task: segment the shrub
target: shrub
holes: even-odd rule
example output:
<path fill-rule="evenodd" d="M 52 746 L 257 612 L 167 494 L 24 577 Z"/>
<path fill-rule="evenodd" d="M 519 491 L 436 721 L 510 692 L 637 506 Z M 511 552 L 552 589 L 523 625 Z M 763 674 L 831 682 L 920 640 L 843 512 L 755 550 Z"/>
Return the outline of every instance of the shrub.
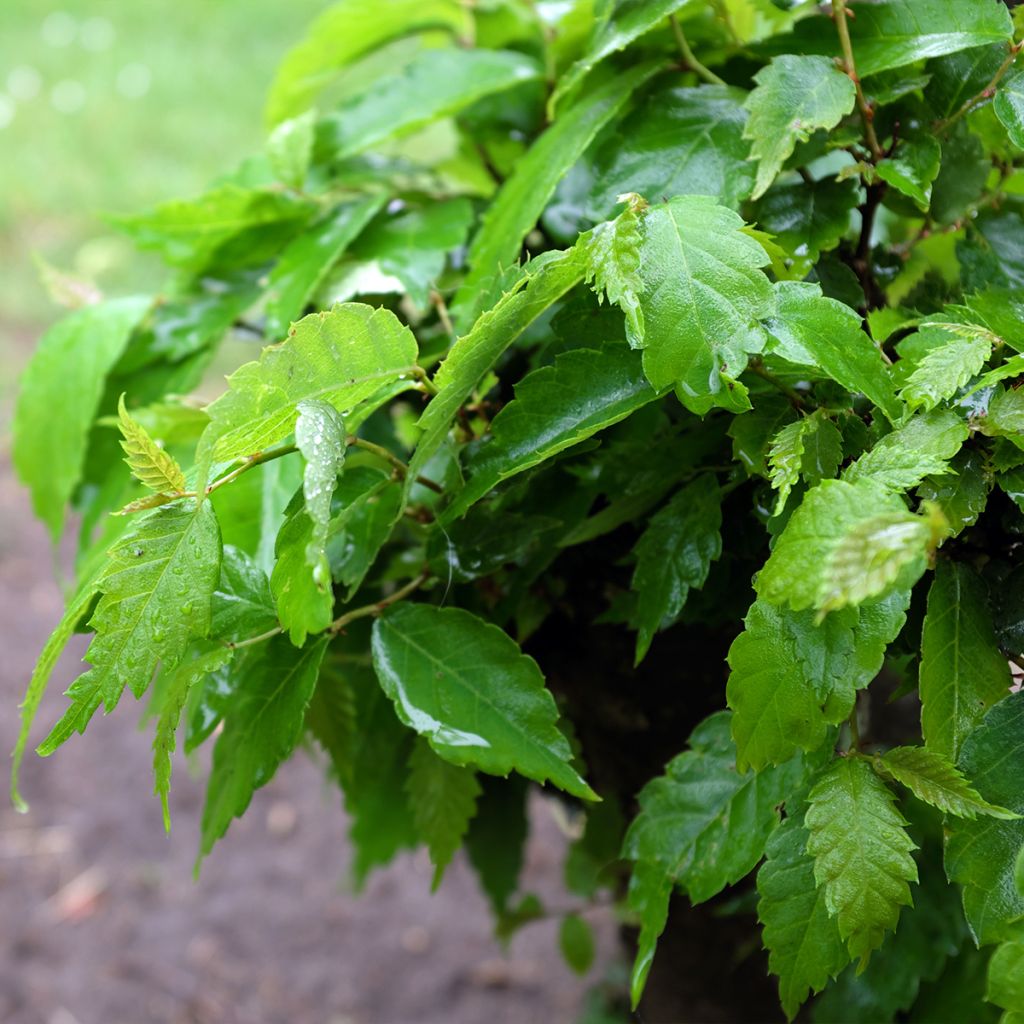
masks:
<path fill-rule="evenodd" d="M 161 296 L 107 299 L 74 311 L 44 337 L 24 379 L 16 416 L 15 463 L 55 541 L 71 509 L 78 525 L 77 588 L 29 683 L 14 774 L 50 671 L 72 632 L 90 631 L 89 668 L 69 689 L 70 706 L 37 749 L 47 756 L 130 690 L 153 718 L 155 788 L 166 809 L 172 751 L 213 742 L 200 859 L 307 736 L 324 748 L 351 817 L 357 879 L 413 844 L 427 845 L 438 880 L 463 843 L 506 935 L 545 911 L 519 888 L 528 779 L 560 793 L 574 831 L 565 884 L 582 901 L 613 898 L 639 931 L 631 989 L 637 1004 L 675 891 L 715 913 L 674 906 L 672 924 L 736 938 L 729 954 L 775 975 L 787 1017 L 817 992 L 816 1020 L 952 1019 L 1024 1014 L 1024 700 L 1010 674 L 1024 652 L 1024 292 L 1024 83 L 1010 10 L 996 0 L 836 0 L 831 7 L 761 0 L 540 4 L 341 0 L 287 56 L 269 95 L 267 148 L 198 196 L 117 220 L 140 248 L 159 252 L 172 273 Z M 208 405 L 193 399 L 227 335 L 263 348 Z M 569 964 L 586 971 L 593 954 L 586 918 L 570 912 L 560 932 Z"/>

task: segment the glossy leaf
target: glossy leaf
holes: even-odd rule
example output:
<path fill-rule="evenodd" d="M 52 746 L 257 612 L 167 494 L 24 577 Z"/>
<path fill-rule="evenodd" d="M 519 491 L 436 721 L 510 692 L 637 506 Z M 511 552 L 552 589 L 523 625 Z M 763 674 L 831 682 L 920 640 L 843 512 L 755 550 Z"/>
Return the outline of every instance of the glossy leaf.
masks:
<path fill-rule="evenodd" d="M 931 198 L 932 185 L 939 172 L 941 153 L 939 142 L 935 138 L 925 135 L 904 140 L 896 149 L 893 155 L 878 161 L 877 172 L 879 178 L 910 198 L 922 209 L 927 209 Z"/>
<path fill-rule="evenodd" d="M 825 178 L 807 185 L 774 187 L 764 195 L 757 205 L 756 221 L 761 228 L 775 236 L 777 241 L 787 252 L 798 260 L 815 261 L 820 253 L 834 249 L 850 229 L 851 215 L 858 202 L 857 188 L 852 181 L 835 182 Z"/>
<path fill-rule="evenodd" d="M 1019 149 L 1024 149 L 1024 72 L 1019 71 L 1005 78 L 996 92 L 993 107 L 996 115 L 1006 129 L 1011 142 Z"/>
<path fill-rule="evenodd" d="M 589 234 L 585 249 L 587 263 L 586 282 L 592 285 L 600 300 L 606 297 L 609 304 L 618 305 L 625 315 L 627 340 L 633 348 L 642 347 L 645 331 L 643 313 L 640 298 L 644 285 L 639 273 L 641 258 L 640 252 L 641 232 L 639 212 L 643 202 L 634 192 L 618 199 L 629 203 L 626 209 L 613 220 L 598 225 Z"/>
<path fill-rule="evenodd" d="M 767 458 L 768 477 L 771 484 L 779 492 L 775 510 L 776 516 L 782 511 L 792 489 L 803 474 L 815 483 L 833 476 L 841 460 L 841 438 L 833 424 L 826 418 L 815 413 L 786 425 L 772 439 Z"/>
<path fill-rule="evenodd" d="M 307 563 L 315 569 L 322 564 L 326 556 L 325 550 L 331 514 L 331 501 L 337 478 L 342 471 L 347 445 L 347 436 L 343 420 L 331 405 L 317 400 L 307 400 L 298 404 L 298 415 L 295 426 L 296 445 L 304 457 L 303 492 L 306 512 L 312 524 L 311 538 L 306 553 Z"/>
<path fill-rule="evenodd" d="M 900 397 L 912 407 L 931 409 L 940 401 L 951 397 L 982 369 L 991 352 L 992 340 L 983 336 L 966 336 L 949 335 L 946 343 L 929 351 L 920 361 L 908 378 L 901 391 Z"/>
<path fill-rule="evenodd" d="M 226 544 L 223 549 L 219 581 L 212 597 L 211 635 L 223 640 L 235 642 L 261 634 L 276 625 L 277 619 L 273 598 L 267 576 L 251 557 L 242 549 Z"/>
<path fill-rule="evenodd" d="M 1024 939 L 1002 943 L 994 953 L 989 965 L 986 999 L 1003 1009 L 1011 1013 L 1007 1015 L 1012 1022 L 1012 1014 L 1024 1014 Z"/>

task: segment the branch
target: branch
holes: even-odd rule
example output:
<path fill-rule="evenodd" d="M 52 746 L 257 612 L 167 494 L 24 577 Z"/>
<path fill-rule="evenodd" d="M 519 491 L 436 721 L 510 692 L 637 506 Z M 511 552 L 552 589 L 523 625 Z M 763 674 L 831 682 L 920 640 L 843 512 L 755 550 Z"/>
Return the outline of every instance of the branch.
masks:
<path fill-rule="evenodd" d="M 347 440 L 348 445 L 361 448 L 378 456 L 391 464 L 400 478 L 404 479 L 409 474 L 409 466 L 385 447 L 355 436 L 350 436 Z M 419 475 L 414 479 L 418 483 L 439 494 L 444 494 L 443 488 L 434 481 Z"/>
<path fill-rule="evenodd" d="M 328 633 L 337 634 L 352 622 L 361 618 L 379 615 L 386 608 L 410 595 L 427 581 L 431 573 L 424 571 L 409 583 L 392 594 L 375 603 L 361 607 L 345 613 L 332 622 L 327 629 Z"/>
<path fill-rule="evenodd" d="M 945 133 L 951 126 L 981 103 L 993 97 L 996 87 L 1007 72 L 1012 66 L 1017 56 L 1024 47 L 1024 39 L 1020 42 L 1011 43 L 1009 47 L 1009 53 L 984 89 L 964 102 L 952 115 L 935 123 L 934 128 L 937 133 Z"/>
<path fill-rule="evenodd" d="M 847 22 L 847 18 L 854 15 L 846 9 L 846 0 L 833 0 L 833 12 L 843 54 L 844 70 L 855 86 L 856 98 L 864 126 L 865 137 L 875 163 L 884 156 L 873 125 L 874 110 L 866 100 L 856 68 Z"/>

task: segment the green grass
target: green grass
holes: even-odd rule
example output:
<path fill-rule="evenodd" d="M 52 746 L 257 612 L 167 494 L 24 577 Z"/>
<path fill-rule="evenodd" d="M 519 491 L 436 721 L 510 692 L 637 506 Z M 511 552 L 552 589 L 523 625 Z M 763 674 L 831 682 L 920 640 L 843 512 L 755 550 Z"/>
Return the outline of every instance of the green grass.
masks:
<path fill-rule="evenodd" d="M 39 279 L 32 255 L 37 252 L 59 268 L 92 278 L 109 294 L 157 287 L 161 274 L 152 258 L 141 256 L 102 220 L 102 212 L 135 211 L 166 198 L 198 192 L 211 179 L 263 145 L 262 105 L 272 74 L 281 56 L 327 2 L 323 0 L 0 0 L 0 287 L 0 378 L 11 381 L 10 368 L 21 361 L 8 338 L 37 331 L 60 315 Z M 60 112 L 53 102 L 75 100 L 82 99 L 78 110 Z M 12 91 L 27 95 L 14 101 L 14 116 L 3 125 Z M 149 79 L 144 95 L 130 96 L 131 88 Z M 25 94 L 34 77 L 39 84 L 37 96 Z"/>

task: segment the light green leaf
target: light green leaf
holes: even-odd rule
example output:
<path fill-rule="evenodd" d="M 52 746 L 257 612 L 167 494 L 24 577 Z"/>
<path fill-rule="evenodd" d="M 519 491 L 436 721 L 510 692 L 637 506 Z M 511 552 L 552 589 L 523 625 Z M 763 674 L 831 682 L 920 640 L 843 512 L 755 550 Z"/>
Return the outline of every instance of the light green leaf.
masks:
<path fill-rule="evenodd" d="M 563 918 L 559 931 L 559 945 L 565 961 L 576 974 L 585 975 L 592 965 L 595 957 L 595 942 L 593 932 L 589 924 L 578 914 L 568 914 Z"/>
<path fill-rule="evenodd" d="M 374 195 L 342 203 L 287 246 L 270 274 L 267 289 L 265 334 L 272 339 L 285 336 L 291 322 L 299 318 L 319 285 L 331 267 L 384 204 L 385 195 Z"/>
<path fill-rule="evenodd" d="M 765 843 L 779 822 L 779 806 L 802 782 L 806 769 L 800 756 L 762 772 L 741 774 L 736 767 L 736 750 L 730 735 L 731 712 L 720 711 L 707 718 L 691 733 L 689 749 L 669 762 L 664 774 L 648 782 L 638 797 L 640 808 L 623 841 L 623 856 L 631 860 L 656 865 L 696 903 L 704 902 L 750 873 L 763 854 Z"/>
<path fill-rule="evenodd" d="M 941 151 L 939 142 L 932 136 L 923 135 L 900 141 L 893 155 L 879 161 L 876 170 L 879 178 L 910 198 L 922 209 L 927 209 L 931 198 L 932 185 L 940 169 Z"/>
<path fill-rule="evenodd" d="M 843 116 L 851 112 L 855 102 L 855 88 L 850 78 L 827 57 L 785 55 L 773 59 L 770 65 L 759 70 L 754 77 L 757 86 L 751 93 L 745 105 L 749 114 L 743 137 L 752 141 L 750 159 L 758 161 L 757 176 L 753 197 L 758 198 L 767 190 L 798 142 L 805 141 L 817 130 L 834 128 Z"/>
<path fill-rule="evenodd" d="M 1019 149 L 1024 149 L 1024 72 L 1018 71 L 1003 80 L 996 93 L 993 106 L 996 116 L 1006 129 L 1011 142 Z"/>
<path fill-rule="evenodd" d="M 438 119 L 453 116 L 482 98 L 540 78 L 541 70 L 535 60 L 520 53 L 498 50 L 449 48 L 441 50 L 426 50 L 416 55 L 408 65 L 371 84 L 362 92 L 341 104 L 337 111 L 322 120 L 317 128 L 317 151 L 334 159 L 343 159 L 365 151 L 388 139 L 415 131 Z"/>
<path fill-rule="evenodd" d="M 641 234 L 639 212 L 642 206 L 638 196 L 619 196 L 619 200 L 628 202 L 628 207 L 613 220 L 597 225 L 588 235 L 583 247 L 587 263 L 586 282 L 592 285 L 600 300 L 606 297 L 610 304 L 618 305 L 625 315 L 627 340 L 633 348 L 642 347 L 645 330 L 640 295 L 644 284 L 639 274 Z"/>
<path fill-rule="evenodd" d="M 922 733 L 928 747 L 955 760 L 963 741 L 982 720 L 987 710 L 1007 694 L 1011 682 L 1008 664 L 999 652 L 988 605 L 988 595 L 984 583 L 967 563 L 940 558 L 929 594 L 922 635 L 919 688 L 922 706 L 921 715 Z"/>
<path fill-rule="evenodd" d="M 435 870 L 433 884 L 435 891 L 440 884 L 445 870 L 459 847 L 475 812 L 477 799 L 481 791 L 474 772 L 468 768 L 456 766 L 436 755 L 425 741 L 419 739 L 413 747 L 409 760 L 409 771 L 406 787 L 417 833 L 426 844 Z"/>
<path fill-rule="evenodd" d="M 13 463 L 21 480 L 31 489 L 33 507 L 37 516 L 46 524 L 54 540 L 59 537 L 63 524 L 65 507 L 81 477 L 86 452 L 89 431 L 103 395 L 106 377 L 123 351 L 133 328 L 145 312 L 150 300 L 138 297 L 109 301 L 77 310 L 49 330 L 43 337 L 22 378 L 14 419 Z"/>
<path fill-rule="evenodd" d="M 170 833 L 170 816 L 168 802 L 172 764 L 171 759 L 176 747 L 176 735 L 182 711 L 188 699 L 192 687 L 210 673 L 220 668 L 230 660 L 234 652 L 226 646 L 210 644 L 208 648 L 199 653 L 197 657 L 185 660 L 175 667 L 166 683 L 162 703 L 157 721 L 153 743 L 153 766 L 155 781 L 154 792 L 161 800 L 165 830 Z"/>
<path fill-rule="evenodd" d="M 535 661 L 521 653 L 516 643 L 500 629 L 457 607 L 442 609 L 423 604 L 405 604 L 392 608 L 374 623 L 372 648 L 375 669 L 401 720 L 425 737 L 437 754 L 456 765 L 472 765 L 491 774 L 506 775 L 513 770 L 542 783 L 548 780 L 563 790 L 589 800 L 596 796 L 571 766 L 570 746 L 556 725 L 558 712 Z"/>
<path fill-rule="evenodd" d="M 920 484 L 926 476 L 950 472 L 948 463 L 958 452 L 970 433 L 967 423 L 951 410 L 935 409 L 912 417 L 903 425 L 884 437 L 870 450 L 843 472 L 843 480 L 853 484 L 869 481 L 894 491 L 906 491 Z"/>
<path fill-rule="evenodd" d="M 908 882 L 917 882 L 917 867 L 909 852 L 915 847 L 905 828 L 907 822 L 897 810 L 893 793 L 862 757 L 848 757 L 835 760 L 810 793 L 805 825 L 809 833 L 807 851 L 814 859 L 814 878 L 823 889 L 828 912 L 836 917 L 841 938 L 846 942 L 851 956 L 865 965 L 872 950 L 880 946 L 887 932 L 896 928 L 901 906 L 913 904 Z"/>
<path fill-rule="evenodd" d="M 757 577 L 755 587 L 760 597 L 774 604 L 788 603 L 795 611 L 813 607 L 823 612 L 857 604 L 886 591 L 909 565 L 923 572 L 925 555 L 933 539 L 933 528 L 926 519 L 909 512 L 901 499 L 874 480 L 863 479 L 854 484 L 844 480 L 826 480 L 808 492 L 782 532 L 766 564 Z"/>
<path fill-rule="evenodd" d="M 992 349 L 992 338 L 981 335 L 971 337 L 952 335 L 946 343 L 930 350 L 920 361 L 909 376 L 900 393 L 900 397 L 912 408 L 931 409 L 941 401 L 951 397 L 973 377 L 980 372 Z M 936 324 L 935 329 L 942 330 L 942 325 Z"/>
<path fill-rule="evenodd" d="M 241 816 L 249 805 L 254 791 L 270 781 L 280 763 L 290 755 L 301 736 L 305 712 L 313 692 L 328 640 L 324 637 L 297 651 L 285 637 L 278 635 L 244 659 L 244 672 L 240 671 L 238 688 L 224 717 L 224 727 L 215 744 L 201 826 L 200 861 L 226 832 L 233 818 Z"/>
<path fill-rule="evenodd" d="M 101 703 L 108 713 L 115 707 L 126 685 L 137 698 L 145 692 L 159 665 L 170 669 L 181 659 L 190 640 L 206 637 L 210 628 L 212 596 L 220 574 L 221 543 L 217 521 L 209 502 L 196 508 L 190 501 L 159 508 L 138 521 L 109 551 L 109 560 L 97 582 L 101 596 L 88 625 L 96 632 L 85 657 L 93 667 L 74 681 L 67 692 L 73 703 L 38 749 L 41 756 L 49 755 L 76 731 L 82 732 Z"/>
<path fill-rule="evenodd" d="M 970 819 L 983 815 L 1010 820 L 1020 817 L 1016 813 L 989 803 L 982 798 L 946 755 L 923 747 L 896 747 L 873 760 L 874 767 L 884 776 L 905 785 L 917 797 L 946 813 Z"/>
<path fill-rule="evenodd" d="M 445 523 L 458 517 L 500 482 L 539 464 L 622 419 L 657 398 L 644 375 L 639 356 L 620 344 L 597 349 L 573 349 L 558 356 L 553 364 L 532 371 L 515 386 L 515 399 L 505 406 L 491 424 L 491 438 L 468 461 L 469 480 L 442 517 Z"/>
<path fill-rule="evenodd" d="M 677 492 L 669 502 L 652 517 L 634 549 L 636 565 L 632 580 L 632 590 L 637 596 L 635 621 L 638 630 L 635 658 L 637 664 L 643 659 L 656 632 L 681 612 L 691 588 L 700 589 L 706 582 L 711 562 L 721 556 L 722 542 L 720 531 L 722 519 L 720 490 L 713 474 L 704 474 Z"/>
<path fill-rule="evenodd" d="M 1005 1010 L 1024 1015 L 1024 938 L 1002 943 L 995 951 L 989 964 L 986 993 L 985 999 Z"/>
<path fill-rule="evenodd" d="M 331 515 L 331 503 L 337 479 L 343 467 L 347 445 L 347 438 L 344 421 L 331 405 L 318 400 L 308 400 L 298 403 L 298 416 L 295 427 L 296 444 L 305 461 L 303 488 L 306 512 L 312 523 L 312 532 L 306 555 L 307 563 L 314 568 L 320 565 L 325 556 L 325 549 Z"/>
<path fill-rule="evenodd" d="M 266 574 L 246 552 L 232 545 L 224 544 L 219 581 L 213 596 L 210 635 L 220 640 L 235 642 L 258 635 L 274 627 L 277 623 L 274 601 Z"/>
<path fill-rule="evenodd" d="M 841 437 L 833 424 L 822 413 L 816 412 L 786 425 L 773 438 L 768 451 L 767 464 L 769 482 L 779 493 L 775 510 L 776 516 L 782 511 L 790 493 L 803 473 L 813 484 L 833 476 L 841 459 Z"/>
<path fill-rule="evenodd" d="M 1017 447 L 1024 450 L 1024 394 L 1014 387 L 1008 388 L 998 384 L 989 401 L 986 415 L 978 419 L 978 426 L 981 431 L 989 436 L 1004 437 Z"/>
<path fill-rule="evenodd" d="M 645 372 L 656 390 L 674 386 L 684 402 L 691 400 L 705 408 L 709 398 L 719 404 L 727 399 L 728 385 L 722 374 L 736 375 L 745 367 L 747 354 L 762 350 L 766 338 L 756 319 L 769 313 L 772 306 L 771 287 L 761 268 L 769 261 L 761 245 L 744 233 L 742 218 L 705 196 L 683 196 L 648 208 L 641 215 L 640 276 L 644 285 L 640 303 L 644 317 L 643 355 Z"/>
<path fill-rule="evenodd" d="M 270 134 L 266 147 L 268 161 L 278 179 L 286 185 L 299 190 L 303 188 L 312 158 L 316 115 L 315 110 L 309 110 L 302 114 L 278 124 Z"/>
<path fill-rule="evenodd" d="M 792 815 L 771 835 L 766 846 L 766 860 L 757 874 L 758 916 L 763 925 L 763 942 L 769 953 L 769 970 L 778 977 L 780 1001 L 788 1020 L 792 1020 L 810 994 L 820 992 L 849 962 L 850 956 L 840 935 L 838 924 L 827 907 L 825 890 L 817 885 L 813 858 L 806 852 L 808 832 Z"/>
<path fill-rule="evenodd" d="M 384 385 L 409 375 L 417 359 L 417 344 L 412 332 L 389 311 L 350 302 L 304 318 L 293 327 L 286 342 L 265 348 L 259 360 L 245 364 L 228 378 L 229 390 L 207 408 L 212 421 L 201 443 L 221 462 L 262 451 L 292 433 L 301 400 L 319 399 L 343 413 L 375 395 Z"/>
<path fill-rule="evenodd" d="M 123 438 L 121 446 L 125 453 L 125 460 L 133 475 L 145 486 L 156 492 L 179 493 L 187 489 L 184 473 L 174 458 L 155 443 L 143 427 L 132 418 L 126 409 L 123 394 L 118 401 L 119 425 Z"/>
<path fill-rule="evenodd" d="M 294 646 L 302 647 L 308 635 L 323 632 L 331 623 L 334 602 L 329 564 L 323 546 L 317 547 L 315 540 L 316 528 L 304 506 L 300 506 L 287 517 L 278 534 L 275 545 L 276 560 L 270 579 L 280 625 L 287 630 Z M 316 562 L 311 566 L 309 557 L 311 548 L 320 552 Z"/>
<path fill-rule="evenodd" d="M 844 387 L 862 393 L 880 408 L 891 422 L 900 422 L 904 410 L 895 397 L 893 383 L 880 352 L 862 328 L 862 320 L 852 309 L 836 300 L 823 296 L 817 284 L 797 282 L 779 282 L 776 286 L 777 304 L 774 314 L 765 324 L 776 341 L 772 351 L 795 363 L 818 369 Z"/>
<path fill-rule="evenodd" d="M 637 953 L 631 970 L 630 985 L 631 1007 L 635 1010 L 641 998 L 652 963 L 658 940 L 667 923 L 669 904 L 673 889 L 672 879 L 661 865 L 651 861 L 639 861 L 634 865 L 629 882 L 627 896 L 627 907 L 640 919 L 640 932 L 637 942 Z"/>
<path fill-rule="evenodd" d="M 289 51 L 279 69 L 268 95 L 266 117 L 268 124 L 273 126 L 308 109 L 320 91 L 334 79 L 341 70 L 393 39 L 433 29 L 447 30 L 461 36 L 471 31 L 472 19 L 470 13 L 454 0 L 390 0 L 386 5 L 370 8 L 361 0 L 342 0 L 324 11 L 312 24 L 305 39 Z"/>
<path fill-rule="evenodd" d="M 1024 819 L 1006 820 L 985 816 L 973 820 L 958 818 L 946 820 L 945 864 L 949 881 L 962 885 L 964 911 L 974 939 L 981 944 L 1002 941 L 1013 936 L 1024 913 L 1024 895 L 1015 884 L 1015 870 L 1020 851 L 1024 846 Z M 981 723 L 965 738 L 957 766 L 985 800 L 1024 815 L 1024 692 L 1007 696 L 990 710 Z"/>
<path fill-rule="evenodd" d="M 624 105 L 632 92 L 655 73 L 656 65 L 641 62 L 620 74 L 608 77 L 561 114 L 541 136 L 533 141 L 525 155 L 518 161 L 488 210 L 470 248 L 468 259 L 470 270 L 456 294 L 452 311 L 458 325 L 465 327 L 473 325 L 480 313 L 499 300 L 501 277 L 519 258 L 522 241 L 537 222 L 560 180 L 583 153 L 599 131 Z"/>

